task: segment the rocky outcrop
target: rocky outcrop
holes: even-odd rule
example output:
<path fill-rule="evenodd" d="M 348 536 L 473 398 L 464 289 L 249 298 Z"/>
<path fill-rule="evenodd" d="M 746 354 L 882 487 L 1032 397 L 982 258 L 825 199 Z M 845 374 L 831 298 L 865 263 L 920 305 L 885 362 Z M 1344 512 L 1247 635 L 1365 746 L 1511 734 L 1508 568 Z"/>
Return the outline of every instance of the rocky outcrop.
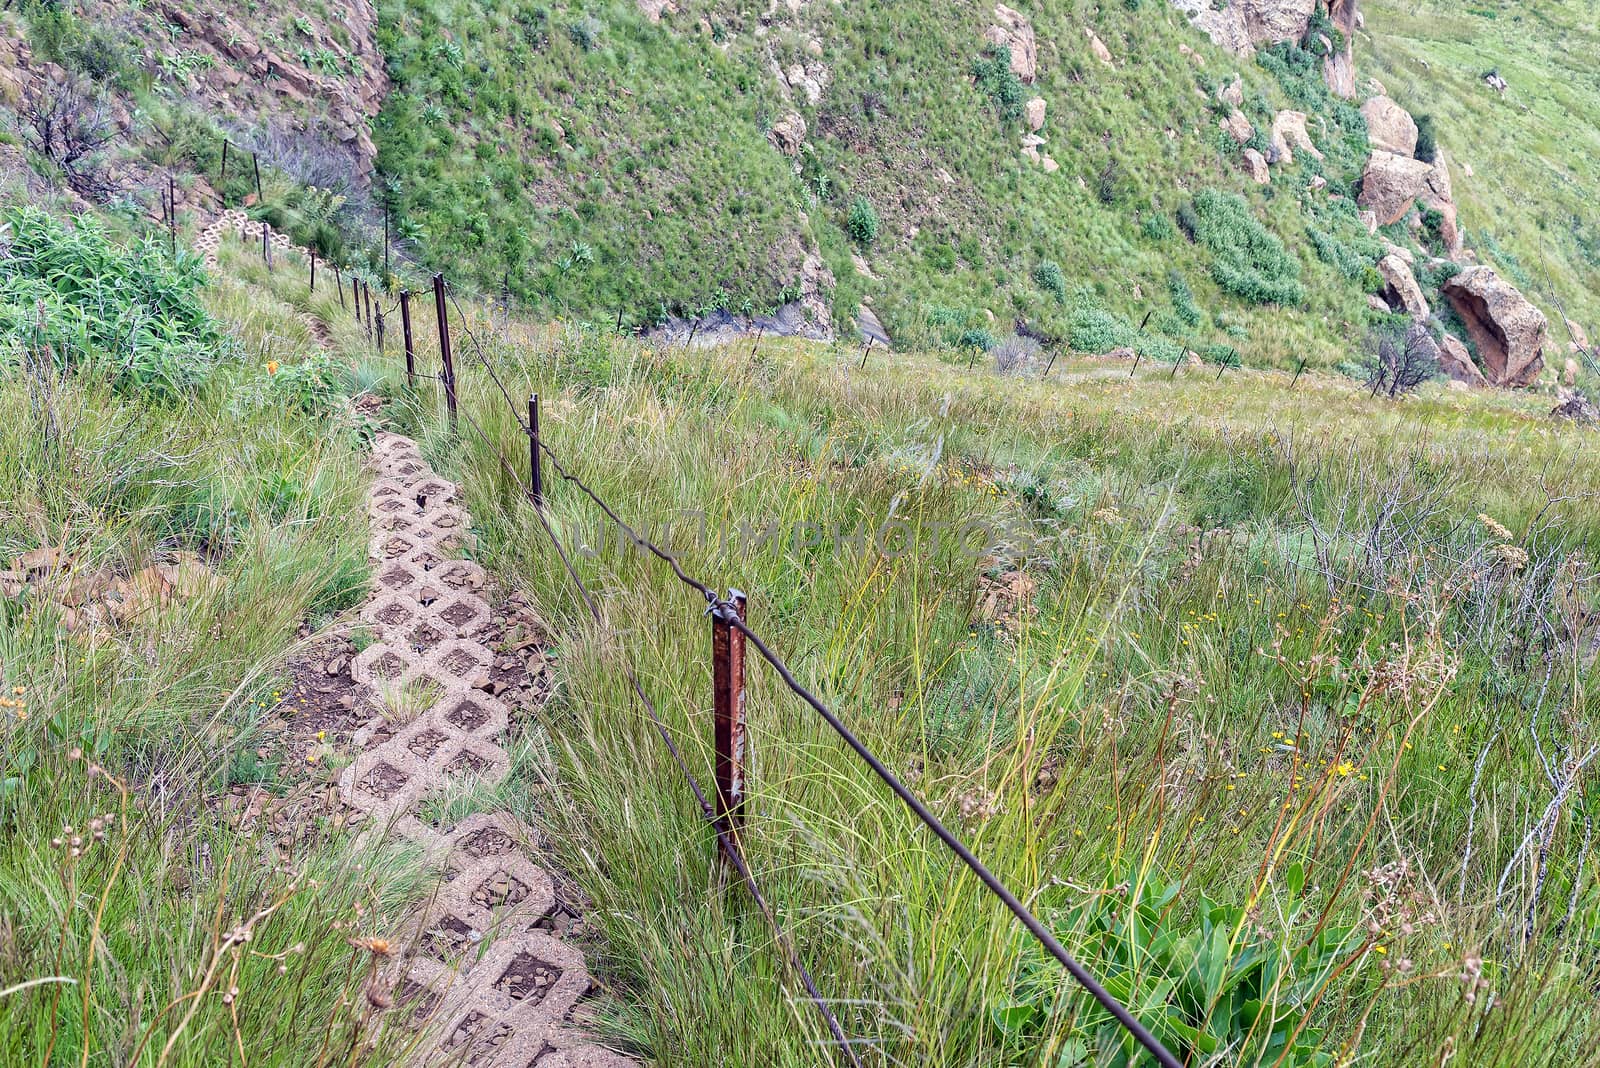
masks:
<path fill-rule="evenodd" d="M 1374 96 L 1361 106 L 1360 111 L 1367 122 L 1369 142 L 1376 149 L 1406 157 L 1414 156 L 1418 138 L 1418 128 L 1411 114 L 1387 96 Z"/>
<path fill-rule="evenodd" d="M 1037 77 L 1038 65 L 1037 45 L 1034 30 L 1026 16 L 1004 4 L 996 3 L 994 10 L 994 22 L 984 34 L 985 41 L 1009 49 L 1011 70 L 1026 84 L 1032 84 Z"/>
<path fill-rule="evenodd" d="M 1250 141 L 1254 134 L 1254 129 L 1245 114 L 1237 108 L 1233 108 L 1226 117 L 1219 119 L 1219 127 L 1225 132 L 1237 143 L 1242 145 Z"/>
<path fill-rule="evenodd" d="M 784 155 L 792 157 L 799 155 L 807 133 L 807 125 L 803 117 L 798 112 L 790 112 L 776 123 L 769 132 L 769 141 Z"/>
<path fill-rule="evenodd" d="M 1591 347 L 1589 338 L 1583 326 L 1570 318 L 1563 319 L 1569 338 L 1569 351 L 1575 354 L 1588 351 Z"/>
<path fill-rule="evenodd" d="M 1332 92 L 1346 99 L 1353 99 L 1356 95 L 1355 73 L 1353 51 L 1355 31 L 1362 25 L 1362 16 L 1358 9 L 1358 0 L 1328 0 L 1328 12 L 1330 19 L 1343 36 L 1343 47 L 1334 49 L 1324 57 L 1324 80 Z"/>
<path fill-rule="evenodd" d="M 1046 111 L 1046 101 L 1041 97 L 1035 97 L 1026 102 L 1024 109 L 1024 115 L 1027 126 L 1030 131 L 1036 132 L 1042 129 L 1045 121 Z"/>
<path fill-rule="evenodd" d="M 176 0 L 133 6 L 102 0 L 88 0 L 84 16 L 116 25 L 121 32 L 148 42 L 171 42 L 174 29 L 181 31 L 184 53 L 209 58 L 210 67 L 194 74 L 186 92 L 209 111 L 278 133 L 324 144 L 353 161 L 354 178 L 367 179 L 374 169 L 376 150 L 369 123 L 378 113 L 390 87 L 385 64 L 377 43 L 377 15 L 370 0 L 363 0 L 302 13 L 299 48 L 267 32 L 268 19 L 236 5 L 204 5 Z M 316 58 L 329 53 L 341 56 L 340 70 L 330 73 Z"/>
<path fill-rule="evenodd" d="M 1532 384 L 1543 369 L 1543 349 L 1548 325 L 1545 316 L 1514 287 L 1488 266 L 1471 266 L 1444 283 L 1440 290 L 1459 316 L 1480 356 L 1486 378 L 1493 386 L 1522 387 Z"/>
<path fill-rule="evenodd" d="M 790 95 L 797 93 L 804 96 L 807 104 L 814 106 L 819 102 L 831 80 L 831 69 L 819 62 L 812 61 L 804 63 L 795 63 L 786 69 L 778 71 L 780 86 Z"/>
<path fill-rule="evenodd" d="M 1242 154 L 1242 169 L 1258 184 L 1266 185 L 1270 182 L 1270 172 L 1266 158 L 1257 150 L 1253 148 L 1246 148 Z"/>
<path fill-rule="evenodd" d="M 1241 108 L 1244 102 L 1243 85 L 1242 77 L 1236 76 L 1231 82 L 1226 83 L 1219 88 L 1217 94 L 1219 101 L 1229 105 L 1234 108 Z"/>
<path fill-rule="evenodd" d="M 1452 381 L 1474 388 L 1484 387 L 1488 384 L 1482 372 L 1473 361 L 1464 342 L 1452 335 L 1446 334 L 1440 344 L 1439 366 L 1441 371 Z"/>
<path fill-rule="evenodd" d="M 1293 161 L 1293 150 L 1298 149 L 1318 160 L 1324 159 L 1324 154 L 1315 146 L 1306 129 L 1307 117 L 1303 112 L 1284 110 L 1275 115 L 1269 138 L 1275 157 L 1274 161 L 1287 164 Z"/>
<path fill-rule="evenodd" d="M 638 9 L 650 23 L 659 23 L 665 15 L 677 14 L 678 6 L 675 0 L 637 0 Z"/>
<path fill-rule="evenodd" d="M 1434 166 L 1411 158 L 1380 150 L 1372 153 L 1363 174 L 1359 206 L 1374 211 L 1379 225 L 1389 225 L 1402 219 L 1421 195 L 1430 188 L 1430 179 L 1434 178 Z"/>
<path fill-rule="evenodd" d="M 1406 263 L 1398 256 L 1391 253 L 1378 261 L 1377 268 L 1385 283 L 1385 297 L 1391 307 L 1403 311 L 1416 319 L 1426 319 L 1430 312 L 1420 287 Z"/>
<path fill-rule="evenodd" d="M 1256 46 L 1299 40 L 1304 36 L 1318 0 L 1233 0 L 1219 8 L 1209 0 L 1172 0 L 1174 6 L 1184 13 L 1196 28 L 1207 34 L 1216 45 L 1244 58 L 1253 55 Z"/>
<path fill-rule="evenodd" d="M 1251 41 L 1258 45 L 1300 40 L 1305 34 L 1319 0 L 1232 0 L 1229 6 L 1239 8 Z"/>

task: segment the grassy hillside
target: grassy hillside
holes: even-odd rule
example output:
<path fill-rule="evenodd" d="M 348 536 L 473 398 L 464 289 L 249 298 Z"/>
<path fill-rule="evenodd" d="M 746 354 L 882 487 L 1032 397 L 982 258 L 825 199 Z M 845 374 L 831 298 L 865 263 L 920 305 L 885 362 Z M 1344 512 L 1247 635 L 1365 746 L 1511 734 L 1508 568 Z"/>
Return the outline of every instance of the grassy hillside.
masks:
<path fill-rule="evenodd" d="M 521 331 L 491 348 L 513 390 L 540 389 L 551 447 L 626 515 L 680 551 L 689 572 L 750 593 L 752 622 L 834 706 L 1171 1045 L 1217 1065 L 1422 1064 L 1450 1049 L 1473 1065 L 1560 1064 L 1593 1029 L 1591 936 L 1600 908 L 1586 815 L 1593 693 L 1594 513 L 1582 500 L 1597 489 L 1589 435 L 1555 428 L 1528 398 L 1477 404 L 1442 390 L 1403 404 L 1377 403 L 1338 376 L 1199 375 L 1073 359 L 1032 383 L 919 355 L 857 359 L 810 346 L 667 353 L 573 328 Z M 748 901 L 726 885 L 682 779 L 632 697 L 619 661 L 631 660 L 700 775 L 711 762 L 704 606 L 648 555 L 629 549 L 569 486 L 550 488 L 550 512 L 613 625 L 598 631 L 493 452 L 435 430 L 429 447 L 465 476 L 491 564 L 535 594 L 563 637 L 562 688 L 548 720 L 568 803 L 544 808 L 554 840 L 594 901 L 636 1010 L 627 1025 L 656 1056 L 686 1063 L 810 1065 L 825 1035 Z M 1120 1035 L 763 665 L 751 672 L 751 820 L 742 838 L 760 878 L 868 1065 L 1130 1064 Z M 522 440 L 493 383 L 474 371 L 462 380 L 467 407 L 513 457 Z M 937 536 L 965 524 L 999 534 L 974 540 Z M 1561 474 L 1543 488 L 1526 475 L 1533 468 Z M 874 536 L 903 521 L 906 543 Z"/>
<path fill-rule="evenodd" d="M 992 5 L 807 5 L 761 17 L 732 3 L 696 2 L 652 25 L 629 0 L 600 4 L 427 4 L 390 0 L 380 5 L 380 37 L 395 85 L 378 125 L 381 167 L 425 259 L 497 291 L 502 284 L 548 313 L 649 324 L 668 313 L 763 310 L 797 293 L 805 250 L 819 249 L 832 272 L 835 324 L 849 331 L 857 307 L 868 300 L 895 336 L 910 343 L 965 344 L 1008 332 L 1015 317 L 1090 349 L 1128 342 L 1158 353 L 1227 344 L 1257 363 L 1339 362 L 1366 321 L 1363 235 L 1345 196 L 1359 171 L 1360 117 L 1334 108 L 1310 78 L 1244 65 L 1246 111 L 1263 134 L 1276 107 L 1323 105 L 1313 132 L 1330 156 L 1326 166 L 1303 158 L 1261 189 L 1239 171 L 1239 146 L 1218 132 L 1214 90 L 1241 66 L 1213 49 L 1163 4 L 1084 3 L 1030 8 L 1041 55 L 1036 85 L 1015 83 L 982 41 Z M 1244 195 L 1248 206 L 1209 243 L 1193 243 L 1179 227 L 1180 209 L 1204 191 Z M 1230 284 L 1225 262 L 1249 239 L 1234 222 L 1258 218 L 1286 248 L 1260 281 Z M 1022 156 L 1022 100 L 1037 94 L 1047 102 L 1043 151 L 1061 166 L 1055 174 Z M 808 140 L 792 162 L 766 136 L 793 110 L 805 119 Z M 799 64 L 822 89 L 815 102 L 776 74 Z M 1105 40 L 1114 69 L 1091 53 L 1087 30 Z M 1153 311 L 1144 338 L 1131 329 Z M 1309 186 L 1326 169 L 1327 192 Z"/>
<path fill-rule="evenodd" d="M 1592 334 L 1600 319 L 1600 112 L 1600 77 L 1593 59 L 1600 47 L 1600 31 L 1592 5 L 1579 0 L 1477 0 L 1468 4 L 1366 0 L 1367 31 L 1357 42 L 1358 70 L 1379 79 L 1404 107 L 1434 116 L 1440 142 L 1453 159 L 1454 188 L 1470 246 L 1516 282 L 1550 315 L 1563 348 L 1568 338 L 1559 326 L 1556 298 Z M 1494 69 L 1510 84 L 1503 97 L 1482 80 Z"/>

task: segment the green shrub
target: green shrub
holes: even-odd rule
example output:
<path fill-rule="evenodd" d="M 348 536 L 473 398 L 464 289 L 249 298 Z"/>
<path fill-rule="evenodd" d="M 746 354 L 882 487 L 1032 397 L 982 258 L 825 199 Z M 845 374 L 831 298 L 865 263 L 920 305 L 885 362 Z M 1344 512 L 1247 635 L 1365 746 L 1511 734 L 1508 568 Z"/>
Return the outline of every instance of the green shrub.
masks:
<path fill-rule="evenodd" d="M 569 34 L 573 41 L 585 52 L 591 52 L 598 47 L 600 37 L 604 31 L 604 26 L 600 21 L 592 16 L 585 16 L 569 27 Z"/>
<path fill-rule="evenodd" d="M 1418 134 L 1414 155 L 1417 160 L 1433 164 L 1437 159 L 1437 142 L 1434 121 L 1431 115 L 1425 113 L 1414 116 Z"/>
<path fill-rule="evenodd" d="M 48 359 L 58 371 L 93 370 L 106 375 L 117 390 L 169 400 L 198 385 L 217 361 L 237 351 L 199 301 L 197 291 L 204 281 L 201 259 L 181 250 L 176 260 L 168 257 L 160 242 L 148 240 L 130 247 L 113 243 L 93 215 L 79 216 L 71 229 L 42 211 L 24 206 L 5 213 L 0 230 L 0 362 Z"/>
<path fill-rule="evenodd" d="M 1264 304 L 1297 305 L 1304 299 L 1304 290 L 1299 279 L 1299 264 L 1285 249 L 1281 241 L 1261 224 L 1242 197 L 1204 189 L 1193 201 L 1197 240 L 1213 253 L 1213 278 L 1224 291 L 1251 303 Z"/>
<path fill-rule="evenodd" d="M 963 350 L 975 348 L 987 352 L 993 349 L 998 343 L 998 339 L 987 329 L 979 328 L 972 328 L 963 331 L 957 338 L 956 347 Z"/>
<path fill-rule="evenodd" d="M 1176 235 L 1176 230 L 1171 219 L 1164 213 L 1157 211 L 1146 213 L 1141 220 L 1141 231 L 1146 238 L 1157 243 L 1168 241 Z"/>
<path fill-rule="evenodd" d="M 847 212 L 845 223 L 845 231 L 852 241 L 863 248 L 868 247 L 876 241 L 879 232 L 880 222 L 877 212 L 869 200 L 863 196 L 858 196 L 852 202 Z"/>
<path fill-rule="evenodd" d="M 1055 296 L 1059 301 L 1065 301 L 1067 296 L 1066 278 L 1060 265 L 1052 261 L 1044 261 L 1036 266 L 1033 276 L 1035 281 L 1041 288 Z"/>
<path fill-rule="evenodd" d="M 1195 303 L 1193 293 L 1182 273 L 1173 269 L 1168 275 L 1168 288 L 1176 316 L 1183 326 L 1190 328 L 1198 327 L 1203 319 L 1202 313 Z"/>
<path fill-rule="evenodd" d="M 990 97 L 1001 119 L 1008 122 L 1021 119 L 1025 93 L 1023 83 L 1011 68 L 1011 52 L 1005 46 L 990 44 L 972 64 L 972 75 L 979 89 Z"/>

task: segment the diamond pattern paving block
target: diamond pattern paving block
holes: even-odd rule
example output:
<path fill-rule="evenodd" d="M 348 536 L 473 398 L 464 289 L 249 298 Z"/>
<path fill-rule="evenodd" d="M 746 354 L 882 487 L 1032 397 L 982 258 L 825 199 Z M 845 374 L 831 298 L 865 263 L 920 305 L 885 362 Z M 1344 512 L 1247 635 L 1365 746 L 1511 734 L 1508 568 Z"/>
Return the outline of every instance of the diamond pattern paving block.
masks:
<path fill-rule="evenodd" d="M 498 1066 L 531 1064 L 549 1046 L 548 1039 L 560 1032 L 562 1021 L 591 986 L 580 952 L 540 931 L 495 940 L 471 971 L 470 977 L 443 1013 L 445 1036 L 467 1033 L 501 1035 L 494 1044 L 482 1047 L 491 1057 L 478 1063 Z M 441 1044 L 441 1050 L 461 1050 L 447 1038 Z"/>
<path fill-rule="evenodd" d="M 421 658 L 406 649 L 381 642 L 369 646 L 355 657 L 351 665 L 352 676 L 357 683 L 373 688 L 381 694 L 385 691 L 399 688 L 422 669 Z"/>
<path fill-rule="evenodd" d="M 448 912 L 478 931 L 506 934 L 531 927 L 550 914 L 556 904 L 553 885 L 550 875 L 520 852 L 484 856 L 465 864 L 441 891 L 434 911 L 441 914 Z M 453 853 L 448 856 L 451 863 L 469 860 L 464 854 Z"/>
<path fill-rule="evenodd" d="M 381 593 L 376 599 L 368 602 L 360 611 L 361 620 L 380 629 L 385 638 L 391 633 L 399 633 L 421 621 L 424 611 L 415 601 L 404 593 L 390 589 Z M 380 582 L 379 588 L 382 592 L 384 588 Z"/>
<path fill-rule="evenodd" d="M 451 560 L 430 574 L 432 579 L 452 592 L 473 592 L 483 589 L 487 577 L 481 567 L 468 560 Z"/>
<path fill-rule="evenodd" d="M 429 790 L 437 785 L 438 777 L 431 767 L 404 748 L 396 749 L 387 742 L 384 747 L 360 754 L 341 774 L 339 782 L 341 799 L 379 823 L 408 810 Z"/>
<path fill-rule="evenodd" d="M 437 676 L 462 686 L 472 686 L 474 682 L 487 673 L 493 661 L 492 654 L 480 643 L 459 639 L 451 639 L 440 644 L 426 655 L 422 662 Z"/>
<path fill-rule="evenodd" d="M 445 778 L 450 781 L 471 778 L 481 779 L 493 783 L 504 779 L 510 770 L 510 760 L 505 751 L 491 742 L 475 738 L 466 738 L 449 747 L 447 752 L 441 753 L 441 770 Z"/>
<path fill-rule="evenodd" d="M 503 703 L 479 691 L 450 692 L 429 712 L 429 716 L 452 726 L 467 735 L 492 740 L 508 727 L 509 711 Z"/>
<path fill-rule="evenodd" d="M 501 1060 L 493 1068 L 637 1068 L 636 1062 L 616 1052 L 594 1044 L 585 1037 L 576 1033 L 550 1035 L 545 1046 L 531 1061 Z"/>
<path fill-rule="evenodd" d="M 456 635 L 469 635 L 490 621 L 491 614 L 489 607 L 481 598 L 469 593 L 455 593 L 441 599 L 432 607 L 432 614 L 444 624 Z"/>

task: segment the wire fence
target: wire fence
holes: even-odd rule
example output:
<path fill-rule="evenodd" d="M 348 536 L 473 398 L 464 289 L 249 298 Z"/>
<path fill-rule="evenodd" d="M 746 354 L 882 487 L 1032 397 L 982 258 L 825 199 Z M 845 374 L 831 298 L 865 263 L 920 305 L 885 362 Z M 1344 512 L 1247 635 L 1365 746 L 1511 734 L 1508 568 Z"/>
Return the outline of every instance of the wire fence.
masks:
<path fill-rule="evenodd" d="M 627 541 L 669 569 L 676 580 L 699 596 L 712 623 L 715 769 L 713 788 L 709 793 L 689 766 L 678 743 L 627 658 L 620 664 L 631 690 L 690 791 L 723 856 L 734 869 L 773 932 L 774 940 L 845 1059 L 854 1067 L 862 1064 L 854 1047 L 865 1041 L 847 1035 L 764 893 L 738 842 L 746 815 L 744 783 L 745 750 L 744 651 L 747 643 L 777 674 L 784 686 L 817 714 L 845 745 L 981 883 L 1041 945 L 1163 1068 L 1180 1068 L 1182 1062 L 1069 952 L 1048 928 L 845 723 L 836 711 L 801 682 L 781 655 L 744 619 L 744 595 L 735 589 L 724 596 L 710 583 L 688 572 L 677 555 L 646 537 L 556 453 L 538 426 L 538 394 L 529 394 L 525 417 L 503 374 L 471 328 L 468 317 L 442 274 L 432 278 L 440 371 L 436 376 L 418 371 L 408 310 L 406 356 L 408 381 L 429 377 L 442 384 L 448 421 L 454 429 L 463 421 L 503 470 L 544 533 L 589 615 L 600 628 L 607 626 L 594 595 L 573 564 L 570 553 L 546 515 L 543 475 L 545 465 L 602 513 Z M 459 405 L 450 308 L 454 307 L 456 324 L 529 446 L 526 477 L 470 412 Z M 410 291 L 402 291 L 395 306 L 409 310 Z"/>
<path fill-rule="evenodd" d="M 505 378 L 470 325 L 470 318 L 442 273 L 431 277 L 436 347 L 420 345 L 411 289 L 401 287 L 385 308 L 382 295 L 353 271 L 347 281 L 337 264 L 332 267 L 341 307 L 351 312 L 381 356 L 387 351 L 386 323 L 399 310 L 402 321 L 401 342 L 408 388 L 422 380 L 439 383 L 452 432 L 463 422 L 495 459 L 537 521 L 595 626 L 607 626 L 598 603 L 546 513 L 543 474 L 545 465 L 602 513 L 629 543 L 669 569 L 676 579 L 703 600 L 712 625 L 714 781 L 709 793 L 697 777 L 630 660 L 622 659 L 621 668 L 632 692 L 690 792 L 723 857 L 735 871 L 772 932 L 774 942 L 845 1060 L 855 1068 L 862 1066 L 856 1047 L 870 1040 L 849 1037 L 783 925 L 739 844 L 740 830 L 746 817 L 744 771 L 746 762 L 744 685 L 746 644 L 774 670 L 785 687 L 824 722 L 851 751 L 1114 1020 L 1163 1068 L 1182 1068 L 1182 1062 L 1063 946 L 1050 930 L 818 695 L 801 683 L 783 657 L 744 619 L 745 595 L 733 589 L 724 597 L 713 585 L 689 573 L 675 554 L 645 537 L 553 450 L 539 427 L 538 394 L 529 394 L 525 417 Z M 455 324 L 529 445 L 526 477 L 459 400 L 451 308 Z M 176 194 L 169 181 L 163 219 L 176 243 Z M 262 222 L 261 256 L 274 269 L 271 234 Z M 316 292 L 318 258 L 314 251 L 307 252 L 309 292 Z M 419 369 L 419 357 L 437 355 L 438 373 Z M 869 339 L 860 364 L 864 370 L 873 347 Z M 1302 361 L 1291 390 L 1305 368 Z"/>

